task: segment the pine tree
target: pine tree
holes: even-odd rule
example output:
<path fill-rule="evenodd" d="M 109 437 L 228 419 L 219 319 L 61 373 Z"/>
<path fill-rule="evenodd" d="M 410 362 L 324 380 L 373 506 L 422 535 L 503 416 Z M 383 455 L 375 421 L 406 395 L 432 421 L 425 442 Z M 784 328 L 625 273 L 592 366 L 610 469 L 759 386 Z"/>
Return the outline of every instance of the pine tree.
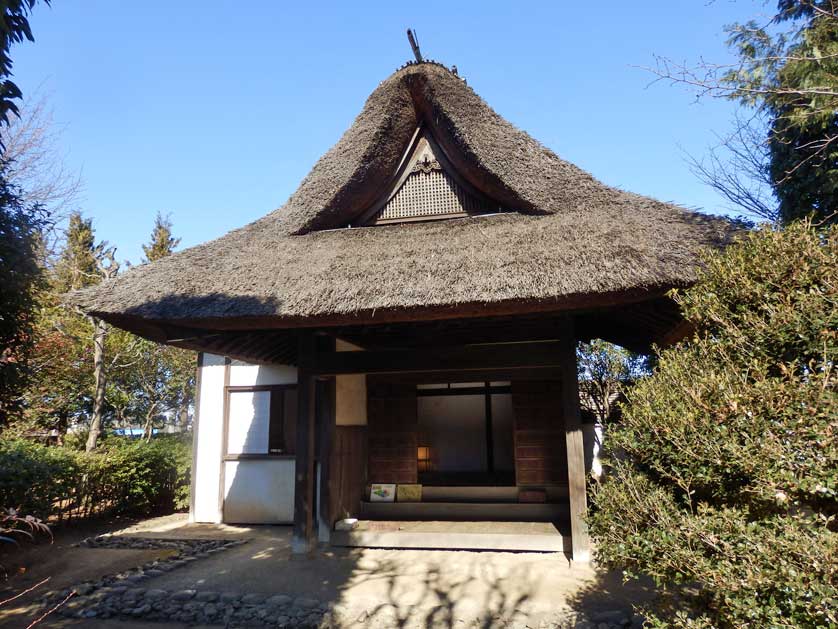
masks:
<path fill-rule="evenodd" d="M 108 247 L 106 242 L 96 243 L 95 233 L 91 219 L 84 219 L 79 212 L 74 212 L 70 217 L 65 236 L 65 246 L 54 269 L 53 289 L 58 294 L 96 284 L 117 274 L 119 267 L 114 258 L 114 249 Z M 91 423 L 85 450 L 90 451 L 95 449 L 102 429 L 105 400 L 106 375 L 105 354 L 105 344 L 107 333 L 107 325 L 104 321 L 91 317 L 93 349 L 93 385 Z M 80 341 L 86 345 L 86 340 Z M 70 318 L 75 315 L 67 314 Z"/>
<path fill-rule="evenodd" d="M 179 244 L 182 239 L 172 237 L 172 223 L 169 216 L 164 217 L 159 211 L 156 216 L 154 227 L 152 231 L 150 244 L 142 246 L 145 257 L 144 262 L 153 262 L 171 254 Z"/>
<path fill-rule="evenodd" d="M 104 245 L 96 246 L 95 239 L 95 234 L 92 224 L 92 219 L 84 219 L 79 212 L 75 212 L 70 215 L 68 226 L 65 233 L 65 246 L 54 269 L 53 285 L 55 290 L 60 293 L 78 289 L 99 283 L 101 278 L 97 263 L 97 255 Z"/>

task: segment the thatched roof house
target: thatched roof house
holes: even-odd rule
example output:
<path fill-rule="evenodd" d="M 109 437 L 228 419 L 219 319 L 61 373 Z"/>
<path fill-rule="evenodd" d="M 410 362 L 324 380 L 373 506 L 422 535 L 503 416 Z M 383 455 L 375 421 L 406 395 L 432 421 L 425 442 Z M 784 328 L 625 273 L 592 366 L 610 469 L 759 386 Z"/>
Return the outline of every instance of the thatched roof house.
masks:
<path fill-rule="evenodd" d="M 108 283 L 81 291 L 74 300 L 87 311 L 119 326 L 160 340 L 185 338 L 184 329 L 197 330 L 352 325 L 446 317 L 455 313 L 514 314 L 607 306 L 644 301 L 694 280 L 699 247 L 723 243 L 729 232 L 726 222 L 605 185 L 561 158 L 495 113 L 465 82 L 440 64 L 407 64 L 375 89 L 350 129 L 319 161 L 283 207 L 238 230 L 149 265 L 138 266 Z M 430 132 L 459 176 L 503 211 L 457 219 L 367 226 L 359 221 L 387 190 L 419 125 Z M 631 329 L 617 333 L 614 340 L 638 344 Z M 198 350 L 202 343 L 186 341 Z"/>
<path fill-rule="evenodd" d="M 314 457 L 320 469 L 318 519 L 321 539 L 342 514 L 396 518 L 391 506 L 374 505 L 368 483 L 421 484 L 434 488 L 420 504 L 398 504 L 399 517 L 440 519 L 440 513 L 491 519 L 569 517 L 573 558 L 586 558 L 584 456 L 574 352 L 576 340 L 597 336 L 639 350 L 677 337 L 682 319 L 666 292 L 694 281 L 702 247 L 723 245 L 732 233 L 727 222 L 605 185 L 559 157 L 494 112 L 459 76 L 437 63 L 411 63 L 397 71 L 374 91 L 350 129 L 318 162 L 285 206 L 216 240 L 133 269 L 112 280 L 74 294 L 71 299 L 89 313 L 151 339 L 203 351 L 192 515 L 202 521 L 294 521 L 296 549 L 306 550 L 313 540 Z M 476 486 L 485 487 L 487 504 L 475 506 Z M 261 364 L 256 375 L 230 358 Z M 432 497 L 444 496 L 445 509 L 434 506 Z"/>

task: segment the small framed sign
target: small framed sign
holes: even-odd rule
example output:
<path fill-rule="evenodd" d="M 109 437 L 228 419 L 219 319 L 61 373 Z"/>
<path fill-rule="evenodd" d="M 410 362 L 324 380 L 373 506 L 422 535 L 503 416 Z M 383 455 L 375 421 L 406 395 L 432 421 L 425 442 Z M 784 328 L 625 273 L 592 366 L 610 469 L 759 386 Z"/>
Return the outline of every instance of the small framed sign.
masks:
<path fill-rule="evenodd" d="M 396 493 L 396 484 L 387 484 L 379 483 L 377 484 L 371 484 L 370 491 L 370 502 L 394 502 Z"/>

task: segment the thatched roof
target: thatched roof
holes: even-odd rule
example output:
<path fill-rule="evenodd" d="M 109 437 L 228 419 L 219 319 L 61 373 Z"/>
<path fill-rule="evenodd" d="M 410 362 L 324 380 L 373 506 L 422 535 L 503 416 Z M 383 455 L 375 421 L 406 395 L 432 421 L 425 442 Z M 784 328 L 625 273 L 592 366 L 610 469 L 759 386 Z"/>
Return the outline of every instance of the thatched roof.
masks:
<path fill-rule="evenodd" d="M 605 185 L 564 160 L 495 113 L 462 79 L 438 64 L 411 64 L 395 72 L 374 91 L 350 129 L 318 162 L 283 208 L 220 238 L 130 270 L 110 282 L 75 293 L 72 300 L 88 312 L 151 337 L 158 321 L 205 329 L 306 327 L 480 314 L 573 309 L 640 300 L 694 280 L 700 247 L 724 244 L 730 233 L 727 222 Z M 469 218 L 374 227 L 348 228 L 384 190 L 420 122 L 429 128 L 461 175 L 476 188 L 515 212 Z"/>

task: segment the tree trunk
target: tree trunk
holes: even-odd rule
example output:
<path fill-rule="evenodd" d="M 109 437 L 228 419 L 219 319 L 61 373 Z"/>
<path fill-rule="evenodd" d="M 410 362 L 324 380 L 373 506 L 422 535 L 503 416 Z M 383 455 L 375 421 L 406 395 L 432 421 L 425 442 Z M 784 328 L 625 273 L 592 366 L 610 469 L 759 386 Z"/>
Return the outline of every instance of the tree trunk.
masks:
<path fill-rule="evenodd" d="M 69 413 L 67 409 L 63 408 L 58 411 L 58 418 L 55 426 L 58 433 L 58 445 L 63 445 L 65 437 L 67 433 L 69 424 Z"/>
<path fill-rule="evenodd" d="M 86 444 L 86 451 L 91 453 L 96 447 L 102 427 L 102 418 L 104 403 L 106 377 L 104 359 L 104 344 L 107 331 L 106 324 L 102 319 L 94 319 L 94 393 L 92 417 L 89 434 Z"/>
<path fill-rule="evenodd" d="M 153 403 L 149 409 L 147 413 L 142 438 L 147 441 L 151 440 L 153 428 L 153 420 L 156 409 L 156 403 Z"/>

